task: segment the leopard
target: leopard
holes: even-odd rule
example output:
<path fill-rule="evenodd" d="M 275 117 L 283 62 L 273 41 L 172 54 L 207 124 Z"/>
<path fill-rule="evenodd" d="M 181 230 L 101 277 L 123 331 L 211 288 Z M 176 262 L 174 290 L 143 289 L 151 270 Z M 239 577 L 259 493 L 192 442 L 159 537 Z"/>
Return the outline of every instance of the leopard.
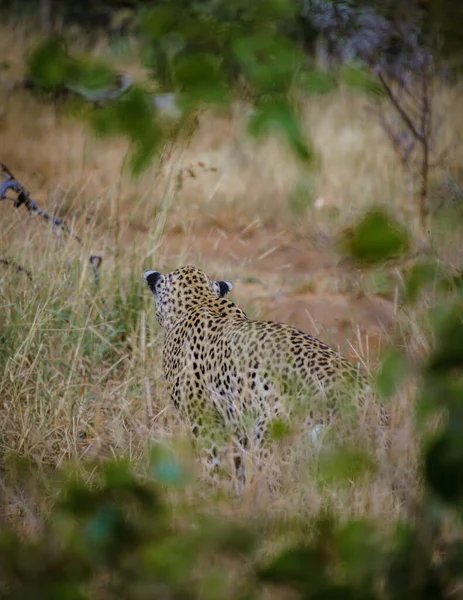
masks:
<path fill-rule="evenodd" d="M 234 287 L 230 281 L 212 279 L 197 267 L 184 266 L 165 274 L 152 270 L 144 270 L 144 278 L 155 299 L 156 318 L 163 331 L 163 372 L 172 404 L 185 421 L 194 439 L 200 440 L 202 459 L 208 474 L 216 473 L 227 464 L 240 483 L 246 482 L 245 456 L 251 453 L 262 466 L 268 460 L 272 437 L 278 438 L 275 432 L 283 432 L 294 423 L 300 424 L 313 444 L 321 444 L 322 433 L 342 408 L 342 419 L 349 415 L 354 429 L 361 426 L 361 414 L 373 392 L 372 382 L 362 365 L 353 363 L 332 347 L 312 335 L 285 323 L 250 319 L 244 311 L 227 297 Z M 381 427 L 387 427 L 388 415 L 382 405 L 379 410 Z"/>

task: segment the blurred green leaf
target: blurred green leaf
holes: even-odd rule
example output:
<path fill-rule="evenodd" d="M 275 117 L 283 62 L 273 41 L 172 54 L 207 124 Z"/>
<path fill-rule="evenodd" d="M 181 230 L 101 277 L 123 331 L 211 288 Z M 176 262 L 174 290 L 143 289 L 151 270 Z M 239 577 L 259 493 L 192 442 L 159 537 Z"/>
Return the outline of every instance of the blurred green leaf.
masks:
<path fill-rule="evenodd" d="M 260 571 L 260 577 L 263 581 L 283 585 L 291 586 L 305 594 L 310 594 L 310 597 L 317 597 L 314 595 L 328 587 L 330 581 L 320 561 L 320 556 L 312 547 L 295 547 L 284 551 L 265 568 Z"/>
<path fill-rule="evenodd" d="M 427 484 L 445 501 L 451 504 L 460 504 L 463 500 L 463 445 L 462 441 L 463 433 L 463 427 L 456 429 L 448 426 L 436 435 L 427 448 L 425 455 L 425 473 Z"/>
<path fill-rule="evenodd" d="M 342 250 L 361 263 L 373 264 L 377 262 L 386 260 L 404 253 L 408 250 L 409 244 L 408 234 L 404 226 L 397 221 L 384 210 L 380 208 L 372 208 L 364 215 L 358 224 L 344 233 L 340 241 Z"/>
<path fill-rule="evenodd" d="M 346 85 L 354 89 L 362 91 L 374 96 L 384 96 L 385 92 L 383 87 L 377 78 L 369 71 L 363 68 L 350 65 L 345 65 L 340 70 L 340 78 Z"/>
<path fill-rule="evenodd" d="M 233 52 L 243 70 L 246 77 L 258 95 L 284 92 L 288 90 L 294 79 L 294 75 L 303 66 L 303 56 L 295 46 L 286 38 L 254 35 L 238 39 L 232 44 Z"/>
<path fill-rule="evenodd" d="M 431 372 L 442 372 L 463 367 L 463 304 L 458 300 L 450 306 L 450 308 L 440 313 L 435 321 L 435 330 L 436 344 L 428 360 L 427 369 Z"/>
<path fill-rule="evenodd" d="M 346 447 L 338 449 L 326 449 L 320 454 L 319 465 L 319 479 L 323 484 L 330 483 L 337 483 L 341 484 L 356 481 L 373 475 L 376 470 L 376 462 L 372 455 L 361 449 Z"/>
<path fill-rule="evenodd" d="M 173 30 L 178 24 L 181 14 L 168 5 L 160 5 L 143 12 L 140 20 L 142 33 L 154 39 L 156 39 Z"/>
<path fill-rule="evenodd" d="M 463 376 L 457 377 L 451 372 L 447 373 L 438 372 L 425 372 L 422 385 L 421 385 L 416 402 L 415 413 L 418 424 L 422 426 L 427 424 L 429 418 L 441 417 L 445 414 L 449 415 L 449 411 L 461 421 L 463 418 Z"/>
<path fill-rule="evenodd" d="M 330 93 L 337 88 L 337 83 L 336 79 L 330 71 L 318 69 L 302 70 L 296 79 L 302 90 L 303 90 L 311 94 L 319 94 L 321 95 Z"/>
<path fill-rule="evenodd" d="M 405 275 L 405 300 L 409 302 L 415 302 L 424 287 L 428 285 L 436 282 L 438 271 L 438 267 L 437 263 L 429 262 L 422 262 L 414 265 Z"/>
<path fill-rule="evenodd" d="M 155 117 L 155 112 L 151 96 L 136 86 L 132 86 L 123 96 L 107 106 L 97 108 L 92 113 L 90 119 L 96 133 L 102 136 L 113 135 L 125 135 L 130 139 L 132 152 L 130 159 L 130 165 L 134 174 L 140 173 L 150 162 L 164 139 L 164 135 L 160 123 Z"/>
<path fill-rule="evenodd" d="M 184 483 L 186 478 L 186 475 L 181 465 L 170 449 L 167 449 L 160 445 L 154 445 L 150 452 L 150 463 L 151 471 L 158 481 L 163 484 L 170 485 L 180 485 Z"/>
<path fill-rule="evenodd" d="M 384 570 L 384 581 L 385 597 L 395 600 L 399 600 L 403 598 L 444 599 L 445 595 L 442 588 L 443 579 L 439 575 L 434 567 L 435 562 L 430 552 L 431 548 L 423 544 L 421 532 L 418 527 L 414 528 L 411 524 L 402 522 L 397 526 L 393 540 L 393 551 L 389 553 Z"/>
<path fill-rule="evenodd" d="M 142 558 L 144 566 L 154 575 L 162 581 L 168 583 L 173 583 L 180 582 L 189 575 L 193 568 L 199 555 L 202 553 L 202 548 L 198 545 L 194 546 L 186 535 L 177 537 L 169 537 L 164 540 L 158 540 L 153 543 L 148 545 L 143 551 Z"/>
<path fill-rule="evenodd" d="M 225 74 L 222 69 L 222 60 L 220 57 L 204 53 L 195 53 L 197 54 L 185 55 L 183 54 L 174 61 L 172 69 L 175 84 L 181 91 L 180 99 L 183 106 L 187 107 L 210 103 L 217 104 L 223 103 L 229 100 L 228 86 Z"/>
<path fill-rule="evenodd" d="M 114 85 L 115 75 L 114 71 L 105 64 L 92 61 L 82 61 L 79 65 L 69 77 L 69 85 L 70 89 L 80 90 L 81 89 L 88 91 L 105 90 Z"/>
<path fill-rule="evenodd" d="M 98 508 L 96 513 L 87 523 L 84 529 L 84 535 L 90 544 L 96 544 L 102 546 L 113 543 L 114 539 L 121 531 L 125 526 L 123 515 L 120 508 L 114 505 L 103 505 Z"/>
<path fill-rule="evenodd" d="M 381 395 L 387 398 L 391 397 L 399 387 L 406 376 L 408 372 L 408 362 L 402 351 L 397 348 L 391 347 L 384 352 L 381 359 L 381 363 L 376 375 L 376 385 Z"/>
<path fill-rule="evenodd" d="M 28 58 L 27 63 L 28 73 L 39 86 L 49 90 L 62 86 L 75 72 L 75 67 L 68 55 L 64 41 L 58 37 L 52 37 L 42 40 Z"/>
<path fill-rule="evenodd" d="M 300 123 L 289 104 L 283 101 L 277 100 L 265 102 L 261 102 L 255 107 L 254 112 L 249 120 L 248 127 L 249 133 L 259 139 L 263 138 L 273 132 L 277 132 L 283 135 L 297 155 L 302 160 L 310 163 L 314 156 L 311 148 L 308 144 L 303 135 Z"/>
<path fill-rule="evenodd" d="M 277 441 L 287 438 L 291 433 L 291 427 L 287 420 L 279 418 L 277 419 L 273 419 L 270 425 L 270 436 L 271 440 Z"/>
<path fill-rule="evenodd" d="M 378 542 L 378 535 L 372 526 L 364 521 L 356 520 L 351 520 L 342 528 L 337 537 L 337 547 L 343 570 L 345 571 L 347 579 L 350 583 L 354 583 L 359 588 L 373 588 L 375 578 L 380 570 L 381 564 L 385 557 Z"/>

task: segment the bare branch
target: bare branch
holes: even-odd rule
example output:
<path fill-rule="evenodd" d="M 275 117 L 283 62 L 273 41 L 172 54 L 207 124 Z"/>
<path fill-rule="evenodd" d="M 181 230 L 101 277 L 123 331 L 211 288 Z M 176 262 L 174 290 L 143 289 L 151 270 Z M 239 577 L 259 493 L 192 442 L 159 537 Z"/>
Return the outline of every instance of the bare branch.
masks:
<path fill-rule="evenodd" d="M 0 176 L 3 180 L 0 184 L 0 200 L 7 199 L 12 200 L 16 209 L 24 204 L 30 214 L 36 213 L 52 224 L 54 231 L 58 228 L 62 229 L 65 233 L 74 239 L 82 246 L 82 241 L 80 237 L 74 234 L 62 218 L 51 215 L 45 210 L 38 206 L 35 200 L 31 198 L 28 190 L 16 179 L 11 171 L 4 164 L 0 162 Z M 90 261 L 93 271 L 95 287 L 98 290 L 99 282 L 99 269 L 103 259 L 101 255 L 94 254 L 90 256 Z M 1 258 L 0 262 L 6 266 L 14 267 L 17 271 L 21 271 L 25 273 L 32 282 L 32 274 L 20 265 L 8 259 Z M 17 195 L 16 199 L 6 196 L 9 190 L 14 191 Z"/>
<path fill-rule="evenodd" d="M 423 138 L 422 136 L 415 126 L 412 119 L 403 108 L 400 103 L 397 99 L 392 90 L 383 76 L 381 72 L 378 72 L 378 77 L 387 95 L 395 108 L 409 129 L 415 137 L 421 143 L 423 143 Z"/>
<path fill-rule="evenodd" d="M 34 199 L 30 197 L 30 192 L 17 180 L 9 169 L 4 164 L 0 162 L 0 177 L 4 178 L 0 186 L 0 200 L 9 199 L 13 201 L 16 208 L 24 204 L 30 214 L 36 213 L 41 216 L 47 221 L 51 223 L 54 229 L 61 228 L 67 234 L 72 237 L 80 244 L 82 244 L 82 239 L 71 231 L 71 230 L 61 217 L 56 217 L 50 214 L 39 206 Z M 16 199 L 11 198 L 6 195 L 9 190 L 14 191 L 17 195 Z"/>
<path fill-rule="evenodd" d="M 0 258 L 0 264 L 2 264 L 8 267 L 14 268 L 17 272 L 22 272 L 27 276 L 29 280 L 33 283 L 33 280 L 32 275 L 30 271 L 14 261 L 12 261 L 9 259 L 4 258 Z"/>

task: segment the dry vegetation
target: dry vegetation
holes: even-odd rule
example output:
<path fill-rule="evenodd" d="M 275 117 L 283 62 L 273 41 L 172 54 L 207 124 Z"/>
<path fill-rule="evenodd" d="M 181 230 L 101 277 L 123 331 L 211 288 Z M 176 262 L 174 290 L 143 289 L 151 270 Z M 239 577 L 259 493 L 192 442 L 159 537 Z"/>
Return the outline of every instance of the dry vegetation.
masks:
<path fill-rule="evenodd" d="M 305 120 L 321 159 L 320 168 L 307 174 L 276 139 L 257 146 L 243 136 L 242 117 L 204 115 L 189 147 L 177 148 L 135 182 L 124 167 L 128 148 L 124 140 L 98 141 L 67 108 L 47 105 L 23 90 L 7 91 L 0 89 L 0 157 L 40 203 L 66 217 L 84 240 L 83 249 L 70 239 L 54 234 L 42 221 L 14 208 L 11 201 L 1 202 L 0 255 L 30 269 L 34 282 L 0 264 L 0 425 L 2 432 L 1 452 L 5 457 L 22 455 L 47 468 L 64 462 L 127 455 L 140 471 L 145 471 L 151 441 L 183 441 L 184 431 L 164 392 L 160 358 L 161 341 L 150 295 L 142 279 L 143 268 L 171 269 L 183 264 L 195 264 L 214 276 L 236 282 L 233 299 L 254 317 L 286 321 L 338 345 L 352 357 L 358 356 L 373 372 L 378 363 L 380 348 L 392 341 L 404 345 L 413 359 L 428 349 L 419 311 L 404 311 L 396 302 L 402 279 L 399 266 L 378 272 L 356 270 L 342 259 L 335 246 L 336 234 L 372 203 L 384 203 L 413 226 L 409 184 L 374 117 L 366 111 L 367 99 L 346 90 L 306 100 Z M 304 473 L 288 472 L 281 491 L 271 497 L 256 483 L 239 501 L 227 500 L 223 510 L 256 511 L 313 511 L 323 503 L 339 507 L 346 518 L 362 512 L 386 523 L 410 508 L 418 482 L 412 412 L 414 385 L 410 382 L 390 401 L 392 448 L 375 475 L 352 485 L 321 485 L 317 477 L 317 455 Z M 463 137 L 463 119 L 456 89 L 438 89 L 437 116 L 445 119 L 441 144 Z M 25 32 L 8 28 L 0 36 L 0 54 L 13 65 L 4 78 L 19 76 Z M 463 258 L 461 232 L 446 233 L 444 244 L 437 228 L 434 239 L 443 260 L 455 264 Z M 436 187 L 462 164 L 460 147 L 436 176 Z M 102 252 L 101 285 L 96 292 L 88 259 L 92 252 Z M 32 502 L 11 488 L 9 507 L 21 506 L 32 521 Z M 417 246 L 422 241 L 415 230 Z"/>

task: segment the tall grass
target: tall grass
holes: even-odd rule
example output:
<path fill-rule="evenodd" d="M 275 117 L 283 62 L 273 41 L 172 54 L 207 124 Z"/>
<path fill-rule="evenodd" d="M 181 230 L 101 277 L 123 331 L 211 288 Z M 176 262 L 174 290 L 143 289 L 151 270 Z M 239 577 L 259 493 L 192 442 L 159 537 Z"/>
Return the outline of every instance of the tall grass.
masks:
<path fill-rule="evenodd" d="M 243 119 L 238 112 L 229 117 L 205 114 L 189 147 L 174 148 L 170 156 L 134 182 L 125 170 L 127 143 L 123 140 L 99 141 L 63 106 L 51 106 L 20 90 L 0 93 L 0 157 L 43 205 L 65 216 L 83 239 L 82 247 L 50 230 L 45 223 L 15 209 L 10 201 L 1 202 L 0 257 L 10 258 L 32 271 L 33 284 L 23 274 L 0 265 L 0 418 L 2 459 L 25 456 L 43 468 L 113 456 L 127 456 L 139 472 L 145 472 L 150 444 L 155 441 L 182 442 L 186 428 L 172 408 L 164 388 L 161 359 L 161 333 L 155 321 L 153 301 L 141 277 L 144 267 L 165 270 L 192 262 L 214 276 L 237 281 L 235 300 L 254 317 L 284 319 L 341 346 L 346 353 L 359 357 L 373 373 L 378 361 L 378 349 L 394 339 L 414 360 L 423 354 L 430 340 L 423 333 L 420 311 L 402 311 L 396 297 L 404 279 L 400 266 L 392 268 L 380 294 L 370 278 L 342 262 L 335 245 L 335 234 L 371 203 L 385 203 L 406 220 L 413 212 L 407 174 L 400 171 L 395 157 L 373 116 L 365 111 L 365 98 L 342 89 L 326 97 L 306 99 L 305 121 L 321 159 L 319 170 L 306 173 L 278 140 L 269 140 L 257 147 L 244 136 Z M 328 482 L 319 476 L 319 457 L 314 451 L 302 470 L 283 468 L 282 488 L 272 496 L 265 485 L 265 473 L 236 500 L 229 499 L 225 509 L 247 513 L 271 511 L 310 513 L 323 504 L 338 508 L 344 518 L 364 513 L 385 523 L 408 510 L 419 487 L 413 419 L 414 382 L 403 386 L 389 402 L 392 449 L 382 457 L 375 474 L 350 483 Z M 451 142 L 463 129 L 456 91 L 440 89 L 436 115 L 444 117 L 444 143 Z M 25 36 L 21 29 L 2 29 L 0 44 L 12 65 L 9 77 L 19 74 Z M 459 230 L 444 239 L 436 233 L 436 250 L 443 261 L 463 256 Z M 88 257 L 96 250 L 103 254 L 100 287 L 95 289 Z M 456 172 L 462 153 L 458 148 L 439 177 Z M 217 491 L 206 488 L 210 508 Z"/>

